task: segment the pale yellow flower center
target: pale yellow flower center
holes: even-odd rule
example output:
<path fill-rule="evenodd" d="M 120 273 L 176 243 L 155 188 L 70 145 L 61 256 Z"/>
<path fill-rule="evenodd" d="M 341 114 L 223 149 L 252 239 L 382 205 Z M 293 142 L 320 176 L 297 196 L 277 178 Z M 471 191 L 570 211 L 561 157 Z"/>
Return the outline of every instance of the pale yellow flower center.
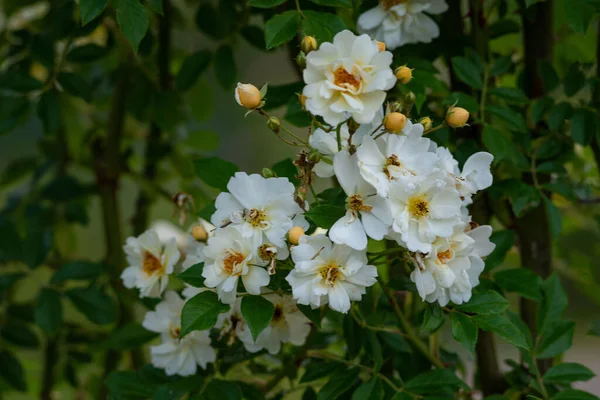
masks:
<path fill-rule="evenodd" d="M 330 287 L 333 287 L 338 279 L 341 277 L 340 266 L 332 263 L 329 263 L 320 269 L 320 276 L 325 280 L 325 284 Z"/>
<path fill-rule="evenodd" d="M 147 276 L 151 276 L 155 274 L 160 274 L 160 275 L 164 274 L 165 269 L 163 265 L 159 259 L 151 253 L 146 251 L 143 256 L 143 264 L 142 268 Z"/>
<path fill-rule="evenodd" d="M 242 269 L 237 266 L 243 263 L 245 259 L 244 255 L 231 249 L 228 252 L 228 256 L 224 259 L 223 264 L 223 269 L 229 274 L 234 276 L 238 276 L 242 274 Z"/>
<path fill-rule="evenodd" d="M 411 215 L 417 217 L 424 217 L 428 215 L 430 211 L 430 207 L 428 202 L 425 196 L 417 196 L 409 198 L 408 203 L 408 209 Z"/>
<path fill-rule="evenodd" d="M 264 212 L 260 210 L 256 209 L 251 209 L 248 214 L 247 219 L 247 220 L 252 226 L 257 227 L 262 227 L 264 224 L 266 220 L 266 216 Z"/>
<path fill-rule="evenodd" d="M 361 196 L 357 194 L 351 195 L 348 201 L 348 206 L 350 210 L 355 212 L 358 211 L 363 211 L 367 212 L 372 210 L 372 207 L 364 204 L 363 200 Z"/>
<path fill-rule="evenodd" d="M 391 156 L 387 158 L 383 168 L 383 171 L 389 180 L 393 179 L 392 178 L 388 168 L 391 166 L 399 167 L 402 165 L 401 164 L 398 158 L 395 154 L 392 154 Z"/>
<path fill-rule="evenodd" d="M 380 0 L 379 2 L 382 7 L 387 10 L 394 6 L 398 5 L 399 4 L 403 4 L 408 2 L 408 0 Z"/>
<path fill-rule="evenodd" d="M 344 67 L 340 66 L 334 72 L 334 83 L 335 85 L 343 88 L 357 90 L 360 88 L 361 78 L 359 74 L 353 74 L 348 72 Z"/>

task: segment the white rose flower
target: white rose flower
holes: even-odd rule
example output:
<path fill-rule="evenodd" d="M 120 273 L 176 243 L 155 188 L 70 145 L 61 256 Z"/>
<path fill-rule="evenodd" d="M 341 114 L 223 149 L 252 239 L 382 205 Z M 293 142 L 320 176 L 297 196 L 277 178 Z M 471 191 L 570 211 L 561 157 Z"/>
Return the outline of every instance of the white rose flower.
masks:
<path fill-rule="evenodd" d="M 278 248 L 277 259 L 286 259 L 289 254 L 285 241 L 286 234 L 295 224 L 307 229 L 309 225 L 303 218 L 302 211 L 294 199 L 294 187 L 287 178 L 265 178 L 257 174 L 248 175 L 242 172 L 237 172 L 234 177 L 229 180 L 227 187 L 230 193 L 224 192 L 219 194 L 215 204 L 216 210 L 211 219 L 212 224 L 218 227 L 230 225 L 238 227 L 243 237 L 247 238 L 253 236 L 258 240 L 258 245 L 271 243 Z"/>
<path fill-rule="evenodd" d="M 393 50 L 406 44 L 417 43 L 429 43 L 440 35 L 439 26 L 426 14 L 441 14 L 447 10 L 448 6 L 444 0 L 380 0 L 378 6 L 363 13 L 357 21 L 357 28 L 360 33 L 365 33 L 377 40 L 384 42 L 389 50 Z"/>
<path fill-rule="evenodd" d="M 377 44 L 367 35 L 356 36 L 348 30 L 344 30 L 336 35 L 332 43 L 327 42 L 322 44 L 318 50 L 310 52 L 306 58 L 307 66 L 303 73 L 304 80 L 306 84 L 302 94 L 306 97 L 306 109 L 314 115 L 322 116 L 329 125 L 336 125 L 351 117 L 359 124 L 368 124 L 373 120 L 377 111 L 381 109 L 386 96 L 385 91 L 390 89 L 394 86 L 396 79 L 390 67 L 392 60 L 392 54 L 387 51 L 380 52 Z"/>
<path fill-rule="evenodd" d="M 173 273 L 174 265 L 178 262 L 180 255 L 175 238 L 168 239 L 165 245 L 162 244 L 156 231 L 152 230 L 148 230 L 136 238 L 130 236 L 127 240 L 124 248 L 129 266 L 122 272 L 121 278 L 125 287 L 130 288 L 139 288 L 141 297 L 159 297 L 166 288 L 168 281 L 168 275 Z"/>
<path fill-rule="evenodd" d="M 204 286 L 216 289 L 219 298 L 223 303 L 232 304 L 235 300 L 240 277 L 247 291 L 252 294 L 260 294 L 260 288 L 269 284 L 270 279 L 269 274 L 262 266 L 266 265 L 266 261 L 260 258 L 257 253 L 260 242 L 257 236 L 244 236 L 237 227 L 231 226 L 217 230 L 214 236 L 209 239 L 207 245 L 204 249 L 205 263 L 202 274 L 205 279 Z"/>
<path fill-rule="evenodd" d="M 330 228 L 329 235 L 332 241 L 338 244 L 345 244 L 356 250 L 365 250 L 367 245 L 367 235 L 376 240 L 381 240 L 388 233 L 392 219 L 387 200 L 377 196 L 375 188 L 362 178 L 359 171 L 356 154 L 350 155 L 348 151 L 343 151 L 336 154 L 334 161 L 334 167 L 337 180 L 347 196 L 347 210 L 345 216 L 341 218 Z"/>
<path fill-rule="evenodd" d="M 166 291 L 164 300 L 156 306 L 155 310 L 147 313 L 142 324 L 145 329 L 161 334 L 161 345 L 151 347 L 151 355 L 152 363 L 155 367 L 164 369 L 168 376 L 174 375 L 187 376 L 196 374 L 197 366 L 205 369 L 208 363 L 216 361 L 216 352 L 211 346 L 209 331 L 194 331 L 179 340 L 181 312 L 185 302 L 175 291 Z"/>
<path fill-rule="evenodd" d="M 269 325 L 254 341 L 250 330 L 245 324 L 239 335 L 239 339 L 243 342 L 246 349 L 251 352 L 257 352 L 263 349 L 267 349 L 270 354 L 274 355 L 280 352 L 282 343 L 290 343 L 296 346 L 303 345 L 310 331 L 310 321 L 299 311 L 295 301 L 290 296 L 266 295 L 264 297 L 273 303 L 275 307 L 274 315 Z"/>
<path fill-rule="evenodd" d="M 360 173 L 364 179 L 376 188 L 379 196 L 387 197 L 390 183 L 399 179 L 403 180 L 406 185 L 415 184 L 424 179 L 433 172 L 437 165 L 438 158 L 436 154 L 429 152 L 430 140 L 422 137 L 414 136 L 386 135 L 375 140 L 369 136 L 364 139 L 362 144 L 357 150 Z"/>
<path fill-rule="evenodd" d="M 428 176 L 425 180 L 416 185 L 407 185 L 402 181 L 393 181 L 389 189 L 389 196 L 391 211 L 394 218 L 392 229 L 401 234 L 401 238 L 410 251 L 417 251 L 428 254 L 432 249 L 432 244 L 438 236 L 445 238 L 452 236 L 455 227 L 461 223 L 461 201 L 459 193 L 455 188 L 447 186 L 446 175 L 443 171 L 437 171 Z"/>
<path fill-rule="evenodd" d="M 334 155 L 339 151 L 337 140 L 337 132 L 334 130 L 326 132 L 318 127 L 309 138 L 309 143 L 311 147 L 319 151 L 319 153 L 331 159 L 332 160 Z M 325 161 L 321 160 L 315 165 L 313 170 L 318 177 L 324 178 L 328 178 L 334 175 L 333 165 Z M 341 126 L 340 132 L 341 146 L 342 150 L 347 150 L 350 145 L 350 136 L 347 124 Z M 361 125 L 352 137 L 351 145 L 358 146 L 362 143 L 363 138 L 369 131 Z"/>
<path fill-rule="evenodd" d="M 204 243 L 196 240 L 190 235 L 188 235 L 186 245 L 184 251 L 186 255 L 184 260 L 182 264 L 183 270 L 187 269 L 192 266 L 199 263 L 204 262 L 204 249 L 207 245 Z"/>
<path fill-rule="evenodd" d="M 366 291 L 366 287 L 372 286 L 376 282 L 377 270 L 375 266 L 367 264 L 367 257 L 365 252 L 354 250 L 348 246 L 334 244 L 324 235 L 306 236 L 300 237 L 300 244 L 291 248 L 292 258 L 295 264 L 294 269 L 285 277 L 292 287 L 293 297 L 299 304 L 310 305 L 315 308 L 328 303 L 331 309 L 347 314 L 350 308 L 350 301 L 358 301 Z"/>
<path fill-rule="evenodd" d="M 440 147 L 436 150 L 439 160 L 439 167 L 448 173 L 453 180 L 455 185 L 461 196 L 464 205 L 469 205 L 472 201 L 472 196 L 479 191 L 487 188 L 493 184 L 493 177 L 490 170 L 491 163 L 494 156 L 486 152 L 479 152 L 470 156 L 465 163 L 461 172 L 456 161 L 448 149 Z"/>

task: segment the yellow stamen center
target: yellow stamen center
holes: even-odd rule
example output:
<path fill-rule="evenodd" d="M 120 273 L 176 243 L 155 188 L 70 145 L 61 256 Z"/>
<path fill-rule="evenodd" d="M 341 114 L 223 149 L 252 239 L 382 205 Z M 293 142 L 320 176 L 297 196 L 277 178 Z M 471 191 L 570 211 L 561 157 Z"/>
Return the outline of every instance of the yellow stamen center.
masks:
<path fill-rule="evenodd" d="M 367 212 L 372 210 L 372 207 L 364 204 L 363 200 L 361 196 L 357 194 L 351 195 L 348 201 L 348 206 L 351 211 L 365 211 Z"/>
<path fill-rule="evenodd" d="M 247 220 L 252 226 L 257 227 L 262 227 L 264 224 L 266 220 L 266 216 L 264 212 L 260 210 L 256 209 L 251 209 L 248 214 L 247 219 Z"/>
<path fill-rule="evenodd" d="M 150 252 L 145 252 L 143 258 L 143 271 L 149 276 L 153 275 L 157 273 L 162 275 L 164 272 L 164 267 L 159 259 Z"/>
<path fill-rule="evenodd" d="M 398 158 L 395 154 L 392 154 L 391 156 L 387 158 L 383 168 L 383 171 L 387 177 L 387 178 L 391 180 L 392 178 L 388 168 L 391 166 L 399 167 L 402 165 L 401 164 Z"/>
<path fill-rule="evenodd" d="M 170 327 L 169 331 L 170 335 L 173 339 L 179 339 L 180 333 L 180 327 Z"/>
<path fill-rule="evenodd" d="M 284 315 L 283 311 L 283 307 L 280 305 L 276 305 L 272 319 L 273 324 L 274 323 L 277 323 L 281 321 L 282 320 Z"/>
<path fill-rule="evenodd" d="M 447 250 L 442 252 L 438 252 L 437 255 L 438 260 L 443 263 L 445 263 L 451 259 L 452 257 L 452 250 L 450 249 Z"/>
<path fill-rule="evenodd" d="M 245 255 L 230 249 L 228 252 L 229 255 L 224 259 L 223 263 L 223 267 L 225 271 L 229 274 L 234 276 L 238 276 L 242 274 L 242 269 L 237 267 L 245 261 Z"/>
<path fill-rule="evenodd" d="M 342 87 L 348 89 L 359 90 L 361 80 L 360 75 L 356 76 L 353 74 L 348 72 L 345 68 L 340 66 L 335 70 L 334 75 L 334 85 Z"/>
<path fill-rule="evenodd" d="M 274 245 L 270 244 L 262 244 L 258 249 L 258 253 L 261 259 L 265 260 L 266 261 L 272 260 L 276 255 L 276 249 Z"/>
<path fill-rule="evenodd" d="M 409 198 L 408 203 L 408 209 L 411 215 L 415 217 L 424 217 L 428 215 L 430 210 L 428 201 L 425 196 L 418 196 Z"/>
<path fill-rule="evenodd" d="M 320 276 L 325 280 L 325 284 L 330 287 L 333 287 L 338 279 L 341 277 L 341 273 L 339 269 L 339 265 L 337 265 L 330 263 L 320 269 Z"/>
<path fill-rule="evenodd" d="M 382 7 L 386 10 L 390 9 L 390 8 L 399 4 L 407 3 L 409 1 L 407 0 L 380 0 L 379 2 Z"/>

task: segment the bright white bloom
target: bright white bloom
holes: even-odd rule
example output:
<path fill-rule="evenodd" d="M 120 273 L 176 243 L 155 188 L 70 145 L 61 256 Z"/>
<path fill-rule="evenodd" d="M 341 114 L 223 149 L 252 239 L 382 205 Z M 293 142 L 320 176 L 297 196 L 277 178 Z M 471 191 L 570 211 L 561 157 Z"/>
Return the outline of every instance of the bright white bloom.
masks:
<path fill-rule="evenodd" d="M 479 152 L 470 156 L 465 163 L 461 172 L 458 167 L 458 163 L 447 148 L 440 147 L 436 150 L 439 160 L 440 168 L 447 172 L 454 182 L 466 206 L 471 203 L 471 197 L 478 191 L 488 188 L 493 182 L 493 177 L 490 170 L 490 166 L 494 156 L 486 152 Z"/>
<path fill-rule="evenodd" d="M 291 296 L 268 295 L 264 297 L 273 303 L 275 307 L 275 312 L 269 325 L 257 338 L 254 342 L 250 329 L 245 324 L 239 335 L 239 339 L 243 342 L 246 349 L 251 352 L 257 352 L 265 348 L 270 354 L 274 355 L 280 352 L 282 343 L 290 343 L 296 346 L 303 345 L 310 331 L 310 322 L 299 310 Z"/>
<path fill-rule="evenodd" d="M 252 294 L 259 295 L 261 287 L 268 285 L 270 278 L 268 273 L 263 267 L 267 262 L 259 257 L 258 250 L 260 244 L 258 236 L 244 236 L 237 227 L 230 226 L 225 228 L 217 230 L 216 234 L 208 240 L 208 244 L 204 249 L 205 263 L 202 275 L 205 279 L 204 285 L 211 288 L 216 288 L 219 299 L 224 303 L 232 304 L 235 300 L 240 277 L 247 291 Z"/>
<path fill-rule="evenodd" d="M 286 278 L 292 288 L 294 298 L 299 304 L 310 305 L 314 308 L 329 303 L 330 308 L 346 314 L 350 308 L 350 301 L 358 301 L 366 291 L 366 287 L 372 286 L 376 282 L 377 270 L 375 266 L 367 264 L 368 260 L 365 252 L 354 250 L 348 246 L 333 244 L 325 235 L 305 236 L 301 237 L 299 245 L 291 248 L 292 258 L 295 264 L 294 268 Z"/>
<path fill-rule="evenodd" d="M 441 14 L 447 10 L 448 6 L 444 0 L 380 0 L 378 6 L 362 14 L 357 21 L 357 28 L 360 33 L 365 33 L 377 40 L 384 42 L 389 50 L 393 50 L 406 44 L 417 43 L 429 43 L 440 35 L 439 26 L 426 14 Z"/>
<path fill-rule="evenodd" d="M 438 156 L 434 153 L 429 152 L 430 140 L 419 136 L 408 136 L 386 135 L 376 140 L 369 136 L 364 139 L 362 145 L 357 149 L 358 163 L 362 177 L 376 188 L 379 196 L 387 197 L 390 183 L 401 179 L 405 185 L 413 185 L 427 178 L 437 166 Z"/>
<path fill-rule="evenodd" d="M 345 216 L 339 219 L 330 229 L 329 236 L 333 242 L 347 245 L 356 250 L 365 250 L 367 245 L 367 235 L 376 240 L 381 240 L 388 233 L 392 219 L 387 200 L 377 196 L 375 188 L 363 179 L 360 174 L 356 154 L 350 155 L 348 151 L 343 151 L 336 154 L 334 161 L 334 168 L 337 180 L 347 196 L 346 203 L 347 210 Z"/>
<path fill-rule="evenodd" d="M 303 73 L 304 80 L 306 85 L 302 92 L 307 97 L 305 105 L 307 110 L 314 115 L 322 116 L 328 124 L 335 125 L 351 117 L 359 124 L 368 124 L 373 120 L 377 111 L 381 109 L 386 96 L 385 91 L 390 89 L 394 86 L 396 79 L 390 67 L 392 60 L 392 54 L 387 51 L 379 52 L 378 45 L 367 35 L 356 36 L 348 30 L 344 30 L 336 35 L 332 43 L 327 42 L 322 44 L 318 50 L 310 52 L 306 58 L 307 66 Z"/>
<path fill-rule="evenodd" d="M 311 147 L 319 151 L 319 153 L 327 157 L 332 160 L 334 155 L 339 151 L 337 140 L 337 134 L 335 130 L 327 132 L 319 128 L 309 137 L 309 143 Z M 324 178 L 328 178 L 334 175 L 333 165 L 322 160 L 315 165 L 313 170 L 317 176 Z M 340 132 L 341 146 L 342 150 L 347 150 L 350 144 L 349 141 L 350 136 L 347 124 L 341 126 Z M 352 137 L 352 145 L 359 146 L 362 142 L 363 138 L 368 131 L 361 126 L 354 134 Z"/>
<path fill-rule="evenodd" d="M 168 275 L 173 273 L 174 265 L 178 262 L 180 255 L 175 238 L 169 239 L 164 246 L 155 230 L 148 230 L 136 238 L 130 236 L 127 240 L 124 248 L 129 266 L 122 272 L 121 278 L 125 287 L 130 288 L 139 288 L 141 297 L 159 297 L 166 288 L 168 281 Z"/>
<path fill-rule="evenodd" d="M 416 253 L 415 269 L 411 274 L 411 280 L 416 284 L 420 297 L 429 302 L 439 302 L 441 306 L 447 305 L 449 301 L 460 304 L 469 300 L 472 293 L 472 288 L 479 284 L 479 276 L 485 267 L 482 258 L 490 254 L 496 246 L 489 240 L 492 230 L 490 226 L 481 226 L 471 230 L 470 224 L 461 224 L 455 231 L 454 235 L 447 239 L 439 238 L 434 242 L 432 251 L 425 256 Z"/>
<path fill-rule="evenodd" d="M 161 345 L 151 347 L 151 355 L 152 363 L 155 367 L 164 369 L 168 376 L 174 375 L 187 376 L 196 374 L 198 364 L 204 370 L 208 363 L 214 362 L 217 354 L 210 344 L 209 331 L 194 331 L 186 335 L 183 339 L 179 339 L 180 330 L 181 312 L 185 302 L 175 291 L 166 291 L 164 300 L 156 306 L 155 311 L 147 312 L 142 325 L 145 329 L 161 334 Z"/>
<path fill-rule="evenodd" d="M 194 265 L 199 263 L 204 262 L 204 249 L 207 245 L 205 243 L 195 240 L 192 235 L 188 235 L 186 245 L 184 249 L 185 255 L 186 253 L 185 259 L 182 264 L 184 270 Z"/>
<path fill-rule="evenodd" d="M 257 174 L 248 175 L 243 172 L 237 172 L 234 177 L 229 180 L 227 187 L 230 193 L 224 192 L 219 194 L 215 202 L 216 210 L 211 219 L 212 224 L 218 227 L 230 225 L 238 227 L 244 238 L 255 237 L 259 244 L 274 244 L 278 249 L 277 259 L 286 259 L 288 254 L 285 237 L 294 224 L 299 225 L 304 229 L 308 229 L 308 225 L 301 214 L 302 210 L 294 200 L 294 187 L 287 178 L 265 178 Z"/>
<path fill-rule="evenodd" d="M 459 193 L 455 188 L 447 186 L 446 175 L 442 170 L 431 174 L 422 182 L 417 185 L 407 185 L 402 181 L 395 181 L 390 185 L 389 192 L 390 206 L 394 221 L 391 229 L 401 234 L 401 238 L 410 251 L 417 251 L 428 254 L 432 249 L 432 244 L 438 236 L 445 238 L 452 236 L 455 227 L 461 223 L 461 201 Z"/>

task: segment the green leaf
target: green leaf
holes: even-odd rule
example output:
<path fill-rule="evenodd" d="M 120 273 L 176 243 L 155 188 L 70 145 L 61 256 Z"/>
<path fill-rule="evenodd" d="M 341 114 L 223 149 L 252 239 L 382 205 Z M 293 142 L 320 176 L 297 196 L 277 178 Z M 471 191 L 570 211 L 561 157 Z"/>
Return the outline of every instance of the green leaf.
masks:
<path fill-rule="evenodd" d="M 474 354 L 476 344 L 478 337 L 478 329 L 476 325 L 469 316 L 458 312 L 452 312 L 450 315 L 452 330 L 452 334 L 455 340 L 461 344 L 469 353 Z"/>
<path fill-rule="evenodd" d="M 454 394 L 461 388 L 468 388 L 468 386 L 458 378 L 452 370 L 448 369 L 436 369 L 418 375 L 406 382 L 403 388 L 405 391 L 420 394 Z"/>
<path fill-rule="evenodd" d="M 504 35 L 510 34 L 519 33 L 521 28 L 519 23 L 515 20 L 506 18 L 495 22 L 488 27 L 489 31 L 490 39 L 498 38 Z"/>
<path fill-rule="evenodd" d="M 225 191 L 227 190 L 227 184 L 229 181 L 239 169 L 235 164 L 217 157 L 208 157 L 200 159 L 194 161 L 194 165 L 196 173 L 205 183 L 212 187 Z"/>
<path fill-rule="evenodd" d="M 175 85 L 178 91 L 185 91 L 193 87 L 202 73 L 208 68 L 213 54 L 208 50 L 201 50 L 187 57 L 180 68 L 175 80 Z"/>
<path fill-rule="evenodd" d="M 539 308 L 538 309 L 538 331 L 541 332 L 545 331 L 550 325 L 559 320 L 563 312 L 566 308 L 568 304 L 568 299 L 557 274 L 555 272 L 542 283 L 542 288 L 543 298 Z"/>
<path fill-rule="evenodd" d="M 38 103 L 37 112 L 39 118 L 42 122 L 44 133 L 48 135 L 55 135 L 61 124 L 61 108 L 58 94 L 56 90 L 48 90 L 42 94 Z"/>
<path fill-rule="evenodd" d="M 538 63 L 538 72 L 542 79 L 544 86 L 545 92 L 550 92 L 558 86 L 560 82 L 559 78 L 551 62 L 544 60 Z"/>
<path fill-rule="evenodd" d="M 204 291 L 193 297 L 186 302 L 183 308 L 181 316 L 181 327 L 180 338 L 182 338 L 192 331 L 197 330 L 207 330 L 211 328 L 216 324 L 219 314 L 229 311 L 230 306 L 221 303 L 218 298 L 217 294 L 211 291 Z"/>
<path fill-rule="evenodd" d="M 573 112 L 572 106 L 566 102 L 561 102 L 553 107 L 550 116 L 548 120 L 549 127 L 552 131 L 556 131 L 560 129 L 563 125 L 566 120 L 570 118 Z"/>
<path fill-rule="evenodd" d="M 488 112 L 502 121 L 507 128 L 512 131 L 521 132 L 527 132 L 527 126 L 525 120 L 521 114 L 509 108 L 503 106 L 495 105 L 490 105 L 486 108 Z"/>
<path fill-rule="evenodd" d="M 552 367 L 544 374 L 543 379 L 545 383 L 567 384 L 577 381 L 587 381 L 596 376 L 590 369 L 578 363 L 568 362 L 563 362 Z"/>
<path fill-rule="evenodd" d="M 587 0 L 572 0 L 564 2 L 564 15 L 569 26 L 576 32 L 583 34 L 585 34 L 590 23 L 594 16 L 596 11 L 593 5 L 589 4 Z"/>
<path fill-rule="evenodd" d="M 259 8 L 271 8 L 276 6 L 282 4 L 288 0 L 249 0 L 248 3 L 251 6 Z"/>
<path fill-rule="evenodd" d="M 383 386 L 380 380 L 376 376 L 370 380 L 362 384 L 356 389 L 352 395 L 352 400 L 383 400 L 384 394 Z"/>
<path fill-rule="evenodd" d="M 289 179 L 291 183 L 295 185 L 295 186 L 300 184 L 300 180 L 297 176 L 298 174 L 298 170 L 291 158 L 287 158 L 273 165 L 271 168 L 277 175 L 279 177 L 284 177 Z"/>
<path fill-rule="evenodd" d="M 241 311 L 245 321 L 250 329 L 252 336 L 255 342 L 258 337 L 269 325 L 274 316 L 275 310 L 274 304 L 260 295 L 256 296 L 244 296 L 241 301 Z"/>
<path fill-rule="evenodd" d="M 35 312 L 35 320 L 38 325 L 47 335 L 53 335 L 58 331 L 62 324 L 63 320 L 63 312 L 60 294 L 56 290 L 49 288 L 42 288 L 38 297 Z"/>
<path fill-rule="evenodd" d="M 576 143 L 583 145 L 588 145 L 595 136 L 598 128 L 598 116 L 593 110 L 585 108 L 579 108 L 575 110 L 571 119 L 571 136 Z"/>
<path fill-rule="evenodd" d="M 237 78 L 237 68 L 232 48 L 230 45 L 221 45 L 215 53 L 214 68 L 216 77 L 218 82 L 224 90 L 232 90 L 235 86 Z"/>
<path fill-rule="evenodd" d="M 536 346 L 536 351 L 537 357 L 541 359 L 548 358 L 552 358 L 568 350 L 572 346 L 573 334 L 574 336 L 575 323 L 570 321 L 558 321 L 548 327 L 543 331 L 541 333 Z"/>
<path fill-rule="evenodd" d="M 599 400 L 600 398 L 590 393 L 575 389 L 567 389 L 553 396 L 551 400 Z"/>
<path fill-rule="evenodd" d="M 322 6 L 339 7 L 352 8 L 352 1 L 350 0 L 309 0 L 314 3 Z"/>
<path fill-rule="evenodd" d="M 204 282 L 205 278 L 201 275 L 204 267 L 204 263 L 202 262 L 193 265 L 189 267 L 182 272 L 177 277 L 187 283 L 195 287 L 205 287 Z"/>
<path fill-rule="evenodd" d="M 496 59 L 495 59 L 493 63 L 490 68 L 489 73 L 490 77 L 495 77 L 507 73 L 513 66 L 512 58 L 509 56 L 502 56 Z"/>
<path fill-rule="evenodd" d="M 343 21 L 338 15 L 330 13 L 311 11 L 303 11 L 304 18 L 302 20 L 302 27 L 304 34 L 315 37 L 318 43 L 328 42 L 332 42 L 335 35 L 346 28 L 346 26 Z"/>
<path fill-rule="evenodd" d="M 266 103 L 263 108 L 268 111 L 285 105 L 289 102 L 291 98 L 297 96 L 297 94 L 301 93 L 304 86 L 304 82 L 300 81 L 299 82 L 277 85 L 269 85 L 268 91 L 268 95 L 266 99 Z"/>
<path fill-rule="evenodd" d="M 545 204 L 546 213 L 548 217 L 548 221 L 551 234 L 554 239 L 556 239 L 560 233 L 562 228 L 561 229 L 562 223 L 562 219 L 560 211 L 554 204 L 551 199 L 543 195 L 544 206 Z"/>
<path fill-rule="evenodd" d="M 112 371 L 105 382 L 112 399 L 147 399 L 151 398 L 157 389 L 160 382 L 153 381 L 145 378 L 135 371 Z"/>
<path fill-rule="evenodd" d="M 26 275 L 25 273 L 20 273 L 14 272 L 16 273 L 9 273 L 0 275 L 0 295 L 4 291 L 10 288 L 13 284 Z"/>
<path fill-rule="evenodd" d="M 43 83 L 35 79 L 24 72 L 19 70 L 14 70 L 0 74 L 0 88 L 9 90 L 21 93 L 25 93 L 41 89 L 43 87 Z M 13 109 L 17 108 L 17 104 L 7 106 Z M 1 114 L 7 115 L 8 113 L 3 109 Z M 4 104 L 5 99 L 10 97 L 2 97 L 3 102 Z M 5 107 L 3 103 L 3 108 Z"/>
<path fill-rule="evenodd" d="M 476 113 L 479 112 L 480 108 L 478 101 L 473 97 L 467 94 L 460 92 L 453 92 L 444 99 L 443 104 L 449 106 L 456 105 L 464 108 L 468 110 L 472 113 Z"/>
<path fill-rule="evenodd" d="M 456 310 L 467 313 L 486 314 L 497 314 L 502 313 L 509 307 L 509 302 L 501 295 L 497 291 L 487 290 L 485 291 L 475 291 L 469 302 L 455 306 Z"/>
<path fill-rule="evenodd" d="M 110 47 L 105 47 L 99 46 L 95 44 L 90 43 L 74 47 L 67 53 L 66 60 L 70 62 L 79 63 L 90 63 L 98 60 L 106 56 L 110 51 Z"/>
<path fill-rule="evenodd" d="M 465 57 L 453 57 L 451 60 L 454 71 L 459 79 L 471 87 L 478 89 L 482 89 L 483 85 L 483 81 L 481 71 L 473 62 Z"/>
<path fill-rule="evenodd" d="M 516 88 L 502 87 L 497 88 L 492 88 L 487 92 L 492 95 L 504 100 L 508 103 L 515 104 L 525 104 L 530 101 L 525 94 L 520 89 Z"/>
<path fill-rule="evenodd" d="M 565 94 L 569 97 L 573 96 L 579 92 L 585 85 L 586 80 L 585 76 L 581 70 L 580 71 L 579 63 L 572 63 L 565 77 L 563 85 Z"/>
<path fill-rule="evenodd" d="M 306 369 L 300 380 L 300 383 L 304 383 L 311 382 L 316 380 L 325 378 L 337 370 L 344 369 L 346 368 L 341 363 L 325 361 L 327 362 L 311 362 Z"/>
<path fill-rule="evenodd" d="M 508 253 L 515 243 L 516 239 L 515 231 L 510 230 L 504 230 L 500 231 L 494 231 L 489 240 L 497 246 L 495 248 L 485 261 L 485 270 L 490 271 L 503 263 Z"/>
<path fill-rule="evenodd" d="M 511 344 L 524 349 L 529 349 L 526 339 L 520 329 L 516 326 L 505 316 L 501 314 L 493 314 L 489 315 L 477 315 L 473 317 L 473 321 L 482 329 L 486 331 L 490 331 L 494 332 Z"/>
<path fill-rule="evenodd" d="M 75 73 L 68 72 L 64 72 L 59 74 L 58 79 L 59 84 L 63 87 L 66 92 L 74 96 L 81 98 L 87 102 L 91 102 L 92 89 L 88 82 L 80 75 Z"/>
<path fill-rule="evenodd" d="M 510 160 L 511 156 L 511 152 L 515 150 L 514 145 L 508 137 L 502 131 L 491 125 L 485 125 L 482 134 L 482 140 L 487 150 L 493 155 L 496 162 L 502 160 Z"/>
<path fill-rule="evenodd" d="M 135 323 L 130 323 L 117 328 L 109 334 L 109 336 L 102 342 L 101 347 L 122 350 L 126 350 L 136 348 L 149 341 L 157 337 L 157 333 L 149 331 L 142 327 L 142 325 Z"/>
<path fill-rule="evenodd" d="M 74 261 L 64 265 L 55 272 L 50 282 L 54 284 L 61 283 L 67 280 L 89 280 L 94 279 L 104 274 L 104 268 L 103 264 L 86 261 Z"/>
<path fill-rule="evenodd" d="M 310 306 L 298 304 L 297 306 L 300 311 L 316 326 L 321 329 L 321 310 L 320 308 L 316 308 L 314 309 Z"/>
<path fill-rule="evenodd" d="M 15 389 L 22 392 L 27 392 L 27 383 L 24 370 L 18 359 L 10 352 L 6 350 L 0 350 L 0 376 L 3 377 L 6 382 Z"/>
<path fill-rule="evenodd" d="M 365 350 L 366 355 L 373 360 L 374 364 L 374 369 L 379 370 L 382 366 L 384 361 L 383 356 L 382 348 L 376 333 L 370 330 L 365 330 L 362 336 L 363 340 L 363 346 Z"/>
<path fill-rule="evenodd" d="M 554 99 L 550 97 L 543 97 L 538 99 L 537 99 L 532 103 L 531 112 L 531 118 L 533 123 L 536 124 L 541 121 L 550 110 L 551 110 L 554 105 Z"/>
<path fill-rule="evenodd" d="M 332 227 L 334 223 L 345 215 L 346 211 L 344 207 L 327 204 L 320 204 L 313 206 L 304 216 L 318 226 L 324 229 L 328 229 Z"/>
<path fill-rule="evenodd" d="M 209 383 L 204 392 L 205 400 L 242 400 L 242 393 L 238 385 L 233 382 L 216 379 L 212 379 Z"/>
<path fill-rule="evenodd" d="M 265 38 L 266 48 L 269 49 L 273 48 L 288 42 L 293 39 L 297 32 L 300 20 L 300 16 L 296 10 L 290 10 L 279 14 L 278 14 L 269 19 L 265 24 Z"/>
<path fill-rule="evenodd" d="M 495 282 L 505 291 L 509 293 L 515 292 L 526 298 L 537 301 L 540 301 L 542 296 L 541 291 L 541 286 L 542 280 L 536 273 L 529 269 L 523 268 L 514 268 L 495 273 Z"/>
<path fill-rule="evenodd" d="M 439 304 L 435 303 L 425 303 L 425 310 L 421 327 L 421 330 L 429 332 L 434 332 L 438 330 L 443 325 L 445 321 L 443 312 Z"/>
<path fill-rule="evenodd" d="M 9 319 L 4 325 L 0 331 L 0 336 L 6 341 L 20 347 L 34 349 L 39 346 L 39 340 L 37 334 L 31 329 L 30 324 L 22 321 Z"/>
<path fill-rule="evenodd" d="M 134 51 L 137 52 L 139 45 L 149 28 L 149 21 L 148 16 L 144 7 L 138 0 L 115 0 L 117 22 L 122 33 L 132 46 Z"/>
<path fill-rule="evenodd" d="M 164 11 L 163 8 L 163 4 L 162 0 L 148 0 L 148 3 L 151 8 L 154 12 L 158 14 L 163 15 Z"/>
<path fill-rule="evenodd" d="M 328 381 L 319 391 L 317 397 L 318 400 L 335 400 L 352 387 L 357 381 L 360 370 L 357 368 L 345 369 L 338 370 L 332 375 Z"/>
<path fill-rule="evenodd" d="M 100 15 L 107 6 L 107 0 L 79 0 L 79 6 L 81 21 L 83 26 L 90 22 Z"/>
<path fill-rule="evenodd" d="M 388 332 L 378 332 L 378 336 L 380 337 L 383 344 L 391 349 L 395 352 L 402 353 L 408 353 L 408 354 L 412 353 L 412 349 L 402 335 L 396 333 Z"/>
<path fill-rule="evenodd" d="M 100 287 L 91 287 L 89 288 L 74 288 L 67 291 L 66 294 L 72 302 L 74 306 L 92 322 L 96 324 L 102 325 L 111 323 L 115 321 L 117 314 L 117 309 L 114 299 L 106 294 Z"/>

